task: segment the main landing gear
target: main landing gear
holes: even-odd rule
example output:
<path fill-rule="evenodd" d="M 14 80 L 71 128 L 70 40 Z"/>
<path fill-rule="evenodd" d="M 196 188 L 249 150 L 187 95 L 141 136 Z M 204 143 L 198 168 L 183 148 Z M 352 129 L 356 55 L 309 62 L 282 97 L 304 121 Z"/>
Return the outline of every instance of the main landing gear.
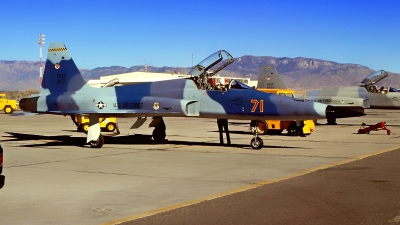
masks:
<path fill-rule="evenodd" d="M 258 135 L 258 123 L 260 122 L 256 121 L 253 125 L 251 129 L 254 133 L 254 137 L 252 138 L 251 143 L 250 142 L 252 148 L 255 149 L 259 150 L 260 149 L 263 147 L 263 141 Z"/>
<path fill-rule="evenodd" d="M 160 122 L 156 125 L 152 133 L 152 138 L 153 136 L 154 141 L 159 142 L 161 142 L 165 140 L 166 134 L 166 128 L 165 124 L 163 120 L 163 118 L 161 118 Z"/>
<path fill-rule="evenodd" d="M 99 123 L 90 125 L 88 124 L 88 129 L 87 136 L 88 134 L 87 143 L 93 148 L 101 148 L 104 144 L 105 142 L 104 137 L 100 132 L 100 127 Z M 149 126 L 154 128 L 153 132 L 152 133 L 152 137 L 155 142 L 159 143 L 164 141 L 166 137 L 166 126 L 162 117 L 154 117 L 152 122 L 151 122 Z M 136 128 L 141 126 L 144 122 L 147 119 L 143 118 L 139 118 L 139 119 L 132 127 Z M 116 132 L 116 133 L 112 136 L 120 134 L 119 129 L 117 124 L 116 123 L 114 128 Z M 88 121 L 98 121 L 98 117 L 95 115 L 89 115 L 93 117 Z M 99 137 L 97 139 L 93 138 L 95 137 Z"/>
<path fill-rule="evenodd" d="M 330 125 L 337 125 L 336 120 L 336 118 L 334 117 L 327 117 L 327 124 Z"/>
<path fill-rule="evenodd" d="M 95 141 L 90 141 L 89 143 L 90 147 L 95 148 L 101 148 L 104 144 L 104 136 L 101 134 L 100 134 L 98 139 Z"/>

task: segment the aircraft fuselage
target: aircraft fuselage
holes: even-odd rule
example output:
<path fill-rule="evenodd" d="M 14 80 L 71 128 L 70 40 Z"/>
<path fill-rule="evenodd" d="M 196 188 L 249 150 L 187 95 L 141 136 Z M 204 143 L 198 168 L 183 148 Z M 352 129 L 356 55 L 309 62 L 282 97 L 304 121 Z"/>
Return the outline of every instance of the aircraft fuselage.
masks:
<path fill-rule="evenodd" d="M 103 113 L 109 116 L 122 117 L 158 116 L 191 117 L 199 117 L 245 119 L 292 118 L 296 119 L 325 118 L 325 106 L 310 101 L 300 102 L 289 98 L 261 92 L 254 89 L 231 89 L 226 91 L 216 90 L 199 90 L 191 79 L 177 79 L 172 80 L 102 88 L 96 88 L 86 85 L 81 88 L 81 90 L 71 93 L 67 92 L 59 93 L 52 93 L 48 95 L 42 95 L 32 99 L 26 100 L 21 100 L 20 106 L 23 110 L 42 113 L 71 114 L 88 114 L 92 113 L 101 114 Z"/>
<path fill-rule="evenodd" d="M 335 106 L 359 106 L 364 108 L 381 109 L 400 109 L 400 92 L 389 92 L 385 93 L 377 92 L 368 92 L 364 87 L 354 86 L 349 87 L 335 88 L 319 90 L 313 90 L 307 92 L 307 99 L 317 102 L 328 104 L 331 104 Z M 365 101 L 369 101 L 367 105 Z"/>

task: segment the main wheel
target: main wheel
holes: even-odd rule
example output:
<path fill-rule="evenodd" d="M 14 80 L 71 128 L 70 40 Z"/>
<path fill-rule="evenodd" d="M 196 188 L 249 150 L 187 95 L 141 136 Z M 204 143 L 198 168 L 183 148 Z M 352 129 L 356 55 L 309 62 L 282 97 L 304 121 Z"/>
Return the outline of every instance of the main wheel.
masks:
<path fill-rule="evenodd" d="M 334 117 L 328 117 L 327 120 L 327 124 L 330 125 L 337 125 L 336 120 L 336 118 Z"/>
<path fill-rule="evenodd" d="M 103 135 L 100 134 L 99 138 L 95 141 L 93 141 L 89 142 L 90 146 L 93 148 L 101 148 L 104 144 L 104 139 Z"/>
<path fill-rule="evenodd" d="M 105 128 L 106 130 L 110 132 L 114 131 L 116 127 L 115 123 L 111 122 L 107 124 Z"/>
<path fill-rule="evenodd" d="M 165 130 L 161 129 L 159 129 L 155 128 L 152 133 L 152 134 L 154 141 L 159 142 L 161 142 L 165 140 L 166 134 Z"/>
<path fill-rule="evenodd" d="M 259 137 L 254 137 L 251 141 L 251 145 L 253 149 L 258 149 L 258 150 L 262 148 L 263 146 L 263 140 Z"/>
<path fill-rule="evenodd" d="M 13 109 L 9 106 L 5 106 L 4 111 L 5 114 L 9 114 L 13 113 Z"/>

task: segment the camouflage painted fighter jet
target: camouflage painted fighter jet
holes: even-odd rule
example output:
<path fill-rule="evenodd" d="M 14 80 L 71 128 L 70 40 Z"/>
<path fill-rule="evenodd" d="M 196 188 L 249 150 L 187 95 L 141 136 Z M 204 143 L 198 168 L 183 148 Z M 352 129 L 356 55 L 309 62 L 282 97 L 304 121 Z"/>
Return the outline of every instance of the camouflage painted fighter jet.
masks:
<path fill-rule="evenodd" d="M 190 117 L 236 119 L 243 120 L 288 119 L 296 119 L 301 120 L 326 118 L 326 115 L 332 112 L 332 108 L 324 104 L 310 101 L 297 101 L 289 98 L 261 92 L 251 88 L 237 81 L 232 81 L 226 90 L 214 90 L 213 84 L 209 82 L 210 77 L 234 61 L 232 57 L 228 52 L 221 50 L 208 57 L 190 71 L 191 77 L 187 78 L 117 86 L 109 85 L 104 88 L 97 88 L 87 85 L 76 66 L 67 49 L 63 43 L 51 43 L 49 47 L 42 85 L 39 94 L 21 100 L 19 105 L 22 110 L 40 114 L 77 115 L 87 115 L 90 120 L 89 129 L 87 135 L 87 142 L 92 147 L 101 148 L 104 143 L 104 138 L 100 132 L 99 117 L 133 117 L 138 118 L 132 127 L 136 128 L 141 126 L 148 116 L 153 118 L 150 126 L 155 128 L 152 135 L 155 141 L 163 141 L 166 136 L 166 127 L 162 117 Z M 260 149 L 263 144 L 262 139 L 256 135 L 251 141 L 251 146 L 255 149 Z M 218 67 L 214 70 L 209 70 L 213 67 Z"/>
<path fill-rule="evenodd" d="M 344 106 L 362 109 L 368 108 L 375 109 L 400 109 L 400 92 L 396 89 L 392 87 L 381 87 L 379 90 L 376 86 L 377 83 L 387 77 L 389 75 L 384 70 L 380 70 L 373 73 L 363 80 L 359 86 L 351 86 L 335 88 L 307 91 L 307 98 L 313 101 L 336 106 Z M 341 117 L 328 117 L 328 124 L 336 124 L 336 119 Z"/>
<path fill-rule="evenodd" d="M 336 124 L 336 119 L 340 118 L 364 115 L 364 108 L 379 109 L 400 109 L 400 91 L 392 87 L 382 87 L 378 89 L 376 86 L 377 83 L 387 77 L 389 75 L 384 70 L 380 70 L 373 73 L 363 80 L 359 86 L 351 86 L 336 88 L 331 88 L 316 90 L 311 90 L 306 92 L 306 99 L 309 100 L 322 103 L 336 107 L 335 108 L 335 113 L 327 115 L 327 120 L 328 124 Z M 258 85 L 265 88 L 273 86 L 274 88 L 287 89 L 287 87 L 274 67 L 269 65 L 270 66 L 265 66 L 260 69 L 259 81 Z"/>

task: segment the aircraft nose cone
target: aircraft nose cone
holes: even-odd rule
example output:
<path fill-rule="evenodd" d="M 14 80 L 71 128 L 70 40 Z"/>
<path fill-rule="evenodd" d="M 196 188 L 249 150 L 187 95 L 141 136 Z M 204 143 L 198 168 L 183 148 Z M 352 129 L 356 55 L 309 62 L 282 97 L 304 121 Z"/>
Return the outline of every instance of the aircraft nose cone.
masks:
<path fill-rule="evenodd" d="M 326 113 L 327 117 L 336 118 L 358 117 L 365 115 L 364 108 L 359 108 L 353 107 L 355 108 L 349 107 L 339 107 L 331 106 L 329 105 L 326 110 Z"/>

